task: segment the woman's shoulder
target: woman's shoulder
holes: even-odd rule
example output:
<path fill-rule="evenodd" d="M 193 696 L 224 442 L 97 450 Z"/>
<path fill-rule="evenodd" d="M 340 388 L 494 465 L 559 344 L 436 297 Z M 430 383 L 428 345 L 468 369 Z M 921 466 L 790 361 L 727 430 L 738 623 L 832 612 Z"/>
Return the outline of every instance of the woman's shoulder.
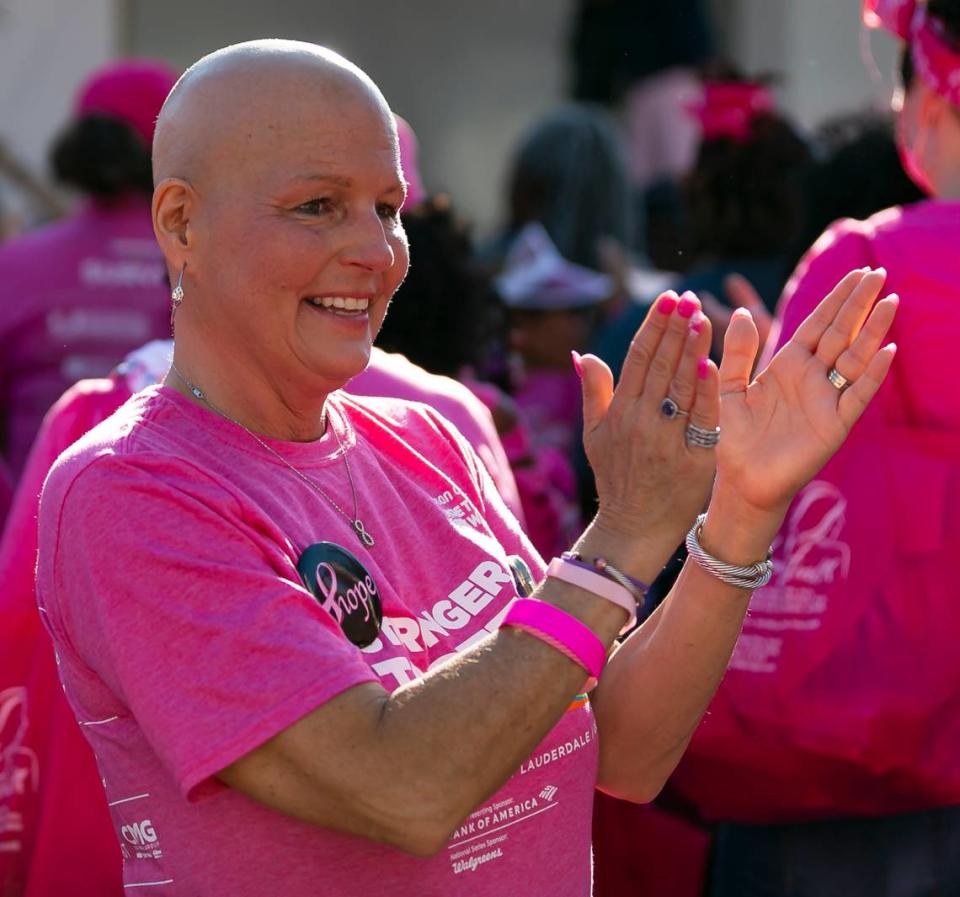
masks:
<path fill-rule="evenodd" d="M 149 482 L 159 489 L 182 490 L 193 484 L 215 482 L 215 478 L 206 475 L 186 450 L 191 437 L 176 420 L 176 409 L 158 387 L 151 387 L 133 395 L 110 415 L 88 431 L 59 455 L 50 470 L 43 488 L 43 503 L 61 505 L 68 495 L 77 491 L 77 482 L 82 481 L 80 489 L 89 499 L 102 501 L 120 508 L 125 496 L 124 486 L 137 487 Z"/>

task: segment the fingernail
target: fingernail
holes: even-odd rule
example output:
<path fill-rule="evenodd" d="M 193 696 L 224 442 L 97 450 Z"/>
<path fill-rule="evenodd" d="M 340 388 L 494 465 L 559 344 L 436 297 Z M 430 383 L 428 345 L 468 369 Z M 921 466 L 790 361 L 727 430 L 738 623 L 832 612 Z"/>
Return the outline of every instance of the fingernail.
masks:
<path fill-rule="evenodd" d="M 682 296 L 677 309 L 680 316 L 684 318 L 690 318 L 698 308 L 698 303 L 693 293 L 687 291 Z"/>
<path fill-rule="evenodd" d="M 752 315 L 748 308 L 744 307 L 738 307 L 733 313 L 732 317 L 744 317 L 752 319 Z"/>
<path fill-rule="evenodd" d="M 709 359 L 705 356 L 700 359 L 698 363 L 697 372 L 698 378 L 702 380 L 707 378 L 709 371 Z"/>
<path fill-rule="evenodd" d="M 668 315 L 672 314 L 677 305 L 677 299 L 676 294 L 664 294 L 659 300 L 657 304 L 657 309 L 661 314 Z"/>
<path fill-rule="evenodd" d="M 578 377 L 582 380 L 583 376 L 583 370 L 581 356 L 577 351 L 573 350 L 571 352 L 571 358 L 573 365 Z"/>
<path fill-rule="evenodd" d="M 888 273 L 884 267 L 879 267 L 874 269 L 873 268 L 874 273 L 881 275 L 884 279 Z"/>
<path fill-rule="evenodd" d="M 896 343 L 891 342 L 886 346 L 884 348 L 890 351 L 894 356 L 899 348 Z"/>
<path fill-rule="evenodd" d="M 898 305 L 900 301 L 900 296 L 896 293 L 891 293 L 885 298 L 893 304 Z"/>
<path fill-rule="evenodd" d="M 690 329 L 694 334 L 698 334 L 702 331 L 706 318 L 702 313 L 698 312 L 691 321 L 690 325 Z"/>

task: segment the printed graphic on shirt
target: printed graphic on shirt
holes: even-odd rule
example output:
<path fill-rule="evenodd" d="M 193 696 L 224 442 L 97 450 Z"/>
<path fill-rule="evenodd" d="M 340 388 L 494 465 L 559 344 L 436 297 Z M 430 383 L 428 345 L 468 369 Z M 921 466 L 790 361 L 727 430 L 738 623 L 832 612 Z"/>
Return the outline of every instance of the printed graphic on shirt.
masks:
<path fill-rule="evenodd" d="M 774 578 L 770 585 L 755 593 L 731 662 L 731 669 L 760 673 L 776 673 L 785 639 L 778 632 L 813 632 L 820 628 L 827 607 L 829 590 L 849 577 L 851 546 L 842 538 L 846 520 L 847 500 L 834 484 L 815 480 L 800 493 L 789 516 L 781 538 L 774 547 L 777 560 Z"/>
<path fill-rule="evenodd" d="M 154 823 L 150 818 L 132 818 L 131 821 L 120 825 L 119 831 L 121 852 L 125 860 L 138 859 L 161 859 L 163 855 L 158 832 Z"/>
<path fill-rule="evenodd" d="M 531 785 L 525 788 L 523 776 L 532 771 L 538 771 L 547 765 L 564 761 L 592 743 L 596 737 L 596 726 L 591 717 L 591 723 L 562 743 L 539 750 L 521 765 L 519 773 L 493 801 L 473 812 L 454 834 L 447 848 L 447 855 L 454 875 L 474 873 L 482 866 L 493 863 L 510 852 L 510 838 L 523 835 L 523 827 L 533 819 L 543 816 L 561 805 L 565 789 L 551 781 L 531 776 Z"/>
<path fill-rule="evenodd" d="M 297 569 L 305 585 L 324 610 L 334 618 L 350 641 L 362 649 L 376 641 L 382 623 L 382 605 L 377 586 L 369 573 L 352 553 L 335 543 L 318 542 L 305 549 L 297 563 Z"/>
<path fill-rule="evenodd" d="M 18 808 L 19 802 L 25 795 L 35 792 L 38 786 L 39 772 L 38 759 L 34 751 L 24 744 L 29 727 L 27 689 L 23 686 L 15 686 L 0 691 L 0 852 L 15 853 L 20 851 L 23 828 L 22 814 Z"/>
<path fill-rule="evenodd" d="M 461 583 L 417 617 L 384 617 L 379 637 L 362 649 L 366 655 L 392 654 L 387 659 L 370 661 L 370 666 L 389 690 L 412 681 L 422 675 L 427 668 L 471 646 L 496 630 L 507 611 L 506 605 L 492 620 L 466 638 L 454 643 L 451 650 L 444 652 L 427 663 L 428 651 L 433 651 L 443 640 L 454 639 L 508 587 L 512 593 L 513 578 L 498 562 L 487 560 L 478 564 Z M 423 664 L 417 664 L 418 655 L 423 658 Z"/>
<path fill-rule="evenodd" d="M 436 501 L 443 511 L 450 523 L 456 528 L 471 528 L 477 530 L 482 530 L 484 524 L 484 520 L 471 501 L 458 489 L 445 491 L 436 497 Z"/>

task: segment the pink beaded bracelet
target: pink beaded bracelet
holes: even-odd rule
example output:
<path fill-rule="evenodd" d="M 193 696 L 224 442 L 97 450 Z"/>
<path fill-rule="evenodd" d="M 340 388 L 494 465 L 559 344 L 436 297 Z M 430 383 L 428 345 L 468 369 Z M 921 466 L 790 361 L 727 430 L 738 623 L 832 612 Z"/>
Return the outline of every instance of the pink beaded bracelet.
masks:
<path fill-rule="evenodd" d="M 562 653 L 590 674 L 583 691 L 590 691 L 596 686 L 605 663 L 606 653 L 603 643 L 596 634 L 578 619 L 549 603 L 534 599 L 521 598 L 515 601 L 502 622 L 500 627 L 515 627 L 539 639 Z"/>
<path fill-rule="evenodd" d="M 574 563 L 572 559 L 554 558 L 547 567 L 547 575 L 588 591 L 617 605 L 627 611 L 628 619 L 621 630 L 621 635 L 635 626 L 637 605 L 635 596 L 625 587 L 601 574 Z"/>

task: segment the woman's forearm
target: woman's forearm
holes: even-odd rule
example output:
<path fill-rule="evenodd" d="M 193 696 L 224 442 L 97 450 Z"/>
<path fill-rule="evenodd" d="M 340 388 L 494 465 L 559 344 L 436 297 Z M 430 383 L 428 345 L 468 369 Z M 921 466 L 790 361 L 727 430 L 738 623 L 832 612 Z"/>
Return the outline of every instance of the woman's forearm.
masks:
<path fill-rule="evenodd" d="M 654 798 L 678 762 L 723 677 L 737 639 L 752 593 L 722 582 L 689 559 L 668 598 L 655 614 L 621 646 L 610 662 L 593 701 L 600 732 L 601 759 L 598 788 L 642 803 Z M 722 495 L 712 503 L 700 542 L 709 553 L 731 563 L 742 564 L 763 560 L 781 519 L 776 514 L 758 515 L 747 520 L 738 504 L 724 502 Z"/>

